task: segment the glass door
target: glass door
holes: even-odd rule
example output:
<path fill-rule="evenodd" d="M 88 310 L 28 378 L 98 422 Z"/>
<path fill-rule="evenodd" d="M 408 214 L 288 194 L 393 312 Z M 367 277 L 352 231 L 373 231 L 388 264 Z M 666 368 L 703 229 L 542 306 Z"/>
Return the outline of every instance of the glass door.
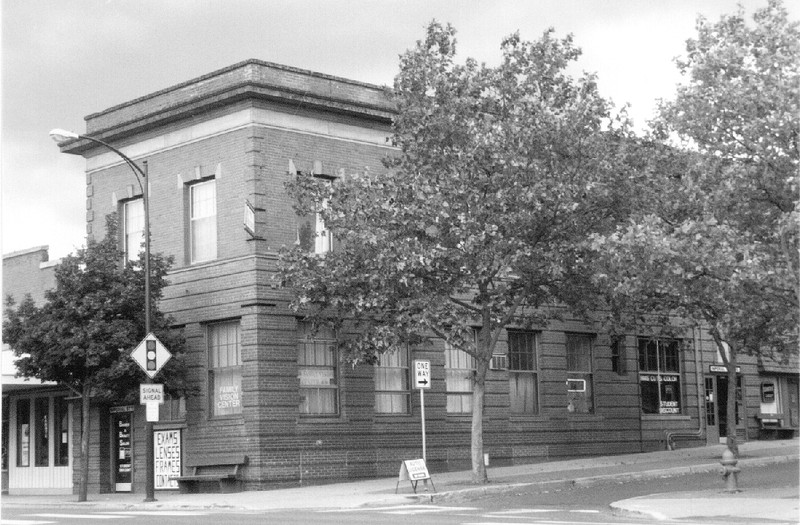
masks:
<path fill-rule="evenodd" d="M 132 488 L 132 412 L 112 413 L 113 444 L 112 459 L 114 477 L 115 491 L 120 492 L 130 492 Z"/>

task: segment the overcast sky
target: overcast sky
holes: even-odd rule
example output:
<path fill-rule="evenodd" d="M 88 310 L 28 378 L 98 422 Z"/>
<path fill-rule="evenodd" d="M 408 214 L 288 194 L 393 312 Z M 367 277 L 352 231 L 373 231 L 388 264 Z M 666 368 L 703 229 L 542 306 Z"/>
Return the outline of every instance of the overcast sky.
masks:
<path fill-rule="evenodd" d="M 742 4 L 749 15 L 767 0 L 669 0 L 522 0 L 518 1 L 416 0 L 2 0 L 2 133 L 0 137 L 2 206 L 2 254 L 49 244 L 51 260 L 65 255 L 84 245 L 85 195 L 84 158 L 60 153 L 47 134 L 54 127 L 85 133 L 84 116 L 247 59 L 259 59 L 381 85 L 390 85 L 398 68 L 398 56 L 423 36 L 426 24 L 434 18 L 456 27 L 460 59 L 472 57 L 490 64 L 498 62 L 500 40 L 518 29 L 523 39 L 536 40 L 547 27 L 554 27 L 559 37 L 571 32 L 584 53 L 579 63 L 581 70 L 597 72 L 601 93 L 620 105 L 629 102 L 636 125 L 640 127 L 652 116 L 657 98 L 670 98 L 680 78 L 672 59 L 683 54 L 686 39 L 695 35 L 695 21 L 699 13 L 714 21 Z M 788 1 L 792 19 L 798 19 L 798 4 Z"/>

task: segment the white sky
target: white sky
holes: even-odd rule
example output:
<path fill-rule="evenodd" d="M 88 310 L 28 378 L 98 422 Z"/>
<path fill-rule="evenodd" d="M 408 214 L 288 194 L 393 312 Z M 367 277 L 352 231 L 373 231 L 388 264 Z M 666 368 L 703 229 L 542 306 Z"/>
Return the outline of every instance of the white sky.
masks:
<path fill-rule="evenodd" d="M 61 153 L 47 134 L 53 127 L 85 132 L 84 116 L 247 59 L 259 59 L 377 84 L 391 84 L 398 67 L 398 56 L 422 37 L 428 21 L 435 19 L 455 25 L 460 58 L 472 57 L 490 64 L 498 62 L 501 39 L 519 29 L 522 39 L 536 40 L 547 27 L 554 27 L 559 37 L 571 32 L 584 53 L 578 67 L 598 73 L 600 90 L 619 106 L 629 102 L 636 125 L 642 127 L 652 115 L 657 98 L 670 98 L 680 78 L 672 58 L 683 54 L 686 39 L 695 36 L 695 21 L 699 13 L 714 21 L 723 13 L 733 13 L 741 2 L 750 17 L 754 9 L 766 6 L 766 0 L 521 0 L 517 1 L 475 0 L 2 0 L 0 11 L 2 18 L 0 173 L 2 196 L 2 231 L 0 239 L 3 254 L 49 244 L 51 259 L 66 255 L 84 244 L 85 196 L 84 158 Z M 785 2 L 793 19 L 798 19 L 799 3 Z"/>

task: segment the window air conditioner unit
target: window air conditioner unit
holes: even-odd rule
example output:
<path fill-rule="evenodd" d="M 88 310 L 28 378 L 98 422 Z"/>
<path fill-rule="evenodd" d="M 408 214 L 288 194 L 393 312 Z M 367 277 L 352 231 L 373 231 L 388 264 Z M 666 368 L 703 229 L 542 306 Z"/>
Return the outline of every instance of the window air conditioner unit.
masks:
<path fill-rule="evenodd" d="M 586 381 L 583 379 L 567 379 L 566 383 L 568 392 L 586 392 Z"/>
<path fill-rule="evenodd" d="M 508 367 L 508 363 L 507 356 L 503 354 L 496 354 L 491 357 L 490 363 L 490 370 L 506 370 Z"/>

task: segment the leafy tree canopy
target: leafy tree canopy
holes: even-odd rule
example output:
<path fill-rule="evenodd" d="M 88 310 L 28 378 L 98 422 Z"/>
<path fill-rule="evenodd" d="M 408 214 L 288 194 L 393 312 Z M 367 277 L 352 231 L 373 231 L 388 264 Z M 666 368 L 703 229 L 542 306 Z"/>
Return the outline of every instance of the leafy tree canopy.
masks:
<path fill-rule="evenodd" d="M 491 68 L 468 59 L 464 65 L 455 64 L 455 30 L 432 22 L 425 40 L 403 55 L 393 94 L 399 112 L 394 124 L 394 142 L 400 152 L 386 161 L 388 173 L 354 173 L 330 185 L 303 173 L 287 186 L 301 213 L 319 211 L 338 242 L 337 249 L 321 258 L 297 248 L 282 254 L 281 277 L 299 291 L 295 306 L 314 317 L 358 320 L 374 327 L 348 342 L 352 357 L 372 356 L 413 335 L 431 331 L 484 360 L 482 352 L 470 347 L 472 325 L 482 325 L 492 330 L 515 321 L 529 323 L 534 310 L 525 309 L 526 320 L 519 319 L 524 307 L 533 308 L 559 301 L 581 304 L 588 281 L 583 241 L 589 232 L 611 229 L 626 212 L 624 193 L 630 182 L 618 161 L 627 155 L 623 120 L 603 134 L 610 117 L 609 104 L 598 95 L 594 75 L 571 79 L 564 69 L 581 54 L 569 37 L 558 41 L 548 30 L 538 42 L 524 42 L 515 34 L 502 42 L 503 63 Z"/>
<path fill-rule="evenodd" d="M 629 308 L 633 302 L 641 311 L 671 313 L 707 323 L 718 344 L 727 343 L 735 350 L 787 357 L 796 353 L 798 341 L 798 299 L 800 292 L 800 265 L 798 261 L 798 131 L 800 127 L 800 38 L 797 22 L 790 22 L 781 3 L 774 0 L 753 15 L 754 25 L 748 25 L 742 10 L 713 24 L 701 17 L 697 23 L 698 37 L 687 42 L 687 57 L 677 62 L 688 83 L 679 86 L 675 100 L 663 103 L 654 125 L 655 137 L 669 147 L 652 146 L 651 185 L 641 188 L 648 200 L 628 224 L 609 236 L 597 236 L 597 248 L 606 252 L 606 270 L 614 283 L 617 299 Z"/>
<path fill-rule="evenodd" d="M 123 255 L 117 248 L 117 220 L 113 215 L 108 218 L 106 237 L 100 241 L 89 240 L 86 248 L 64 258 L 55 269 L 55 287 L 45 293 L 45 304 L 36 305 L 28 295 L 17 305 L 12 297 L 7 297 L 3 327 L 3 338 L 21 358 L 16 361 L 20 376 L 37 378 L 66 385 L 79 393 L 88 385 L 95 400 L 129 404 L 138 398 L 138 384 L 148 379 L 128 353 L 145 337 L 144 310 L 144 259 L 122 265 Z M 183 337 L 169 328 L 170 320 L 155 307 L 152 312 L 151 329 L 174 355 L 158 376 L 174 394 L 183 392 Z M 152 304 L 156 304 L 166 284 L 165 277 L 171 263 L 169 259 L 156 255 L 151 257 L 151 286 Z"/>
<path fill-rule="evenodd" d="M 312 319 L 340 326 L 347 320 L 356 328 L 341 344 L 352 361 L 372 361 L 382 352 L 432 333 L 476 358 L 472 438 L 479 434 L 484 376 L 503 326 L 543 323 L 558 311 L 550 306 L 567 304 L 580 313 L 591 307 L 591 269 L 586 242 L 589 233 L 610 231 L 628 212 L 628 198 L 638 171 L 626 168 L 639 151 L 630 145 L 626 118 L 612 117 L 609 103 L 598 95 L 595 75 L 569 76 L 565 69 L 581 55 L 570 37 L 556 39 L 551 29 L 535 42 L 523 41 L 516 33 L 501 42 L 502 62 L 493 68 L 469 59 L 463 64 L 455 63 L 456 45 L 454 28 L 433 22 L 415 48 L 402 55 L 392 95 L 397 107 L 393 139 L 398 152 L 386 160 L 385 173 L 352 173 L 330 184 L 302 173 L 287 185 L 300 213 L 319 212 L 337 241 L 335 250 L 322 256 L 308 253 L 300 247 L 282 252 L 278 276 L 298 293 L 292 305 Z M 479 465 L 473 441 L 473 470 Z M 477 345 L 472 332 L 478 327 Z"/>

